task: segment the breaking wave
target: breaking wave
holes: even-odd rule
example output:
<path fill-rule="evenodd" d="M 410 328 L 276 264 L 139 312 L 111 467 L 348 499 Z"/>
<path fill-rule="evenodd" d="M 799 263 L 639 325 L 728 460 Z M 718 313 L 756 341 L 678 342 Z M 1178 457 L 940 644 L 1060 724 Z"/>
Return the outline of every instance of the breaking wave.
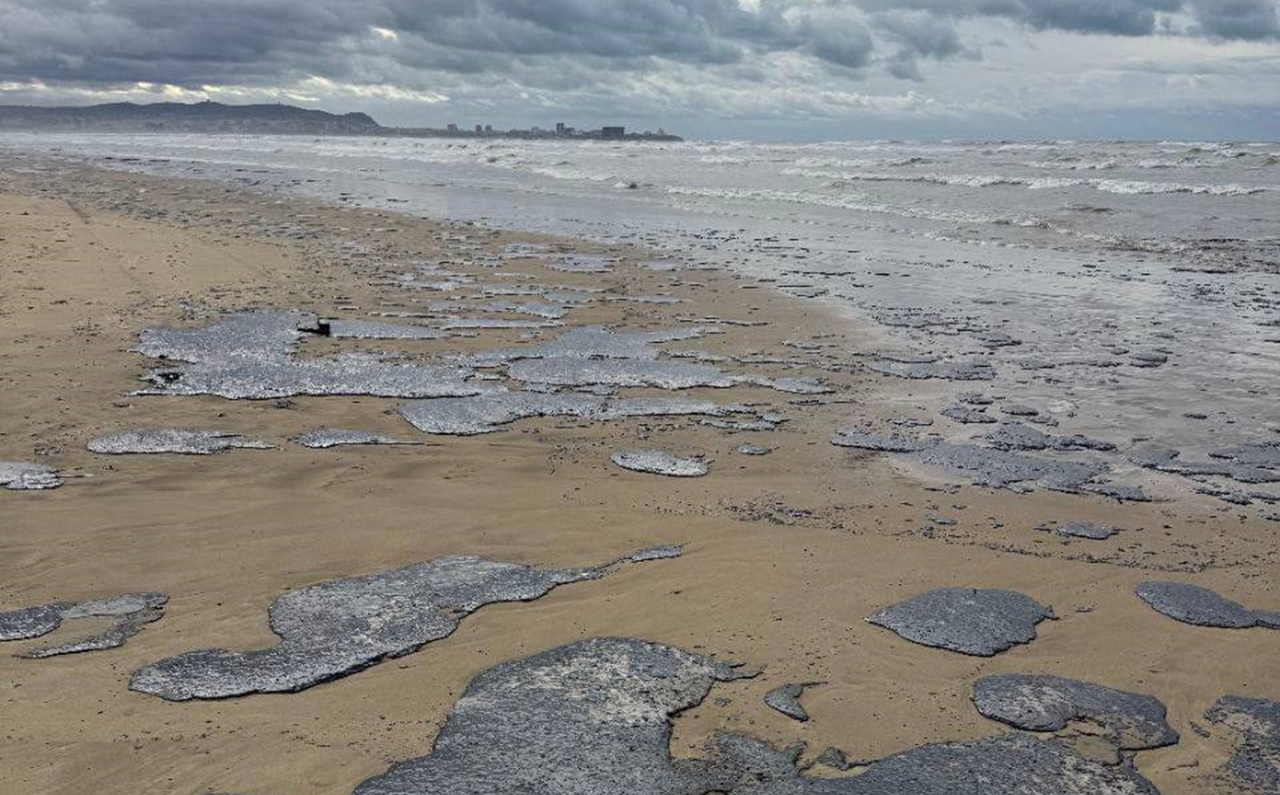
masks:
<path fill-rule="evenodd" d="M 1245 186 L 1233 184 L 1221 185 L 1195 185 L 1171 183 L 1157 183 L 1127 180 L 1092 180 L 1091 183 L 1099 190 L 1111 193 L 1126 195 L 1185 194 L 1224 196 L 1238 196 L 1251 195 L 1267 192 L 1272 188 L 1257 186 Z"/>
<path fill-rule="evenodd" d="M 783 174 L 844 182 L 888 182 L 936 184 L 950 186 L 980 188 L 999 186 L 1020 186 L 1035 190 L 1088 186 L 1104 192 L 1127 195 L 1140 194 L 1188 194 L 1222 196 L 1238 196 L 1258 194 L 1272 190 L 1267 187 L 1232 184 L 1220 185 L 1199 185 L 1175 183 L 1162 183 L 1132 180 L 1022 177 L 1001 175 L 980 175 L 923 173 L 919 174 L 893 174 L 862 172 L 845 172 L 798 168 L 786 169 Z"/>
<path fill-rule="evenodd" d="M 734 201 L 754 201 L 823 206 L 923 220 L 961 224 L 1013 226 L 1048 229 L 1054 228 L 1050 222 L 1030 216 L 1006 216 L 951 210 L 937 210 L 906 206 L 898 206 L 868 201 L 854 195 L 835 195 L 819 193 L 764 189 L 709 188 L 670 186 L 665 191 L 671 195 L 722 199 Z"/>

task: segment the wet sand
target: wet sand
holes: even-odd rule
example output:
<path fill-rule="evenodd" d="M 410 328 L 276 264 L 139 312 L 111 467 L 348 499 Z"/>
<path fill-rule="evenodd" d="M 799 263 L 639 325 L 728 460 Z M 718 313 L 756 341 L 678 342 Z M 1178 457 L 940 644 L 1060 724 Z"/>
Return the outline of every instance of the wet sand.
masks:
<path fill-rule="evenodd" d="M 853 758 L 875 759 L 922 744 L 985 737 L 1005 731 L 969 703 L 974 681 L 993 673 L 1052 673 L 1157 696 L 1182 742 L 1137 756 L 1136 767 L 1166 793 L 1207 792 L 1203 776 L 1229 758 L 1231 736 L 1202 737 L 1189 725 L 1223 694 L 1280 699 L 1280 632 L 1191 627 L 1158 615 L 1132 594 L 1147 579 L 1191 581 L 1256 608 L 1280 609 L 1276 526 L 1163 478 L 1152 492 L 1178 499 L 1136 504 L 1038 489 L 1028 495 L 977 487 L 889 456 L 830 445 L 838 429 L 937 411 L 957 385 L 889 379 L 856 364 L 875 334 L 746 278 L 719 271 L 660 272 L 639 267 L 647 253 L 547 238 L 533 241 L 560 251 L 620 257 L 610 274 L 566 273 L 529 258 L 484 268 L 474 262 L 528 236 L 241 192 L 210 184 L 75 169 L 59 173 L 0 173 L 0 386 L 0 460 L 53 464 L 69 479 L 50 492 L 0 492 L 0 610 L 150 590 L 171 595 L 164 616 L 118 649 L 38 661 L 8 656 L 50 640 L 4 643 L 0 791 L 61 793 L 345 793 L 394 762 L 423 755 L 469 679 L 495 664 L 591 636 L 636 637 L 763 667 L 762 676 L 726 684 L 676 722 L 674 753 L 689 754 L 717 730 L 740 730 L 780 746 L 804 740 L 809 758 L 834 745 Z M 421 435 L 393 412 L 401 400 L 349 396 L 237 402 L 213 397 L 129 396 L 153 362 L 131 351 L 144 327 L 205 325 L 221 312 L 266 306 L 358 320 L 450 294 L 409 295 L 393 281 L 420 259 L 481 280 L 603 289 L 602 297 L 667 295 L 684 303 L 665 305 L 595 300 L 570 310 L 564 325 L 611 324 L 630 331 L 691 327 L 682 317 L 751 321 L 663 348 L 798 362 L 724 365 L 755 376 L 820 378 L 836 390 L 815 399 L 754 386 L 687 390 L 682 396 L 761 405 L 787 418 L 776 431 L 727 433 L 690 418 L 635 418 L 597 424 L 566 418 L 525 419 L 496 434 L 461 438 Z M 655 544 L 685 544 L 683 557 L 627 568 L 603 580 L 567 585 L 531 603 L 485 606 L 448 637 L 418 652 L 300 693 L 174 704 L 126 689 L 131 671 L 165 657 L 200 648 L 252 649 L 273 644 L 265 608 L 288 589 L 461 553 L 546 567 L 594 564 Z M 915 645 L 863 621 L 871 612 L 924 591 L 952 585 L 1018 590 L 1057 610 L 1033 642 L 987 660 Z M 133 427 L 217 428 L 272 442 L 279 450 L 235 450 L 215 456 L 97 456 L 85 450 L 89 439 Z M 425 341 L 306 341 L 304 356 L 339 350 L 402 352 L 421 358 L 519 345 L 527 330 L 485 330 L 473 337 Z M 654 447 L 712 460 L 708 477 L 678 479 L 628 472 L 609 463 L 614 450 Z M 360 428 L 426 445 L 308 450 L 289 440 L 320 427 Z M 798 724 L 764 707 L 764 693 L 787 682 L 822 680 L 802 698 L 812 720 Z M 1106 542 L 1068 539 L 1033 528 L 1044 521 L 1092 521 L 1126 529 Z M 734 452 L 744 442 L 775 449 L 764 457 Z M 814 357 L 787 341 L 818 345 L 827 356 Z"/>

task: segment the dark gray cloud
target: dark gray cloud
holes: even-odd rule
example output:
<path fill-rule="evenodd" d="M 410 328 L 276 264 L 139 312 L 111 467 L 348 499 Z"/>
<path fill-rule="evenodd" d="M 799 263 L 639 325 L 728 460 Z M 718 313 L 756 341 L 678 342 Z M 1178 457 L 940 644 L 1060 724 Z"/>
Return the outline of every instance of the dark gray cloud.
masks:
<path fill-rule="evenodd" d="M 798 48 L 826 62 L 837 66 L 857 69 L 865 66 L 869 63 L 874 46 L 871 34 L 866 25 L 857 17 L 845 10 L 834 8 L 822 8 L 801 18 L 791 36 Z"/>
<path fill-rule="evenodd" d="M 1280 38 L 1280 10 L 1274 0 L 1192 0 L 1191 5 L 1197 20 L 1203 31 L 1210 36 L 1232 39 L 1257 40 Z"/>
<path fill-rule="evenodd" d="M 393 0 L 384 4 L 389 17 L 385 27 L 413 34 L 434 45 L 465 50 L 515 55 L 586 54 L 611 58 L 655 56 L 690 62 L 723 63 L 739 60 L 747 47 L 787 44 L 789 30 L 779 15 L 746 13 L 734 0 L 513 0 Z"/>
<path fill-rule="evenodd" d="M 1156 30 L 1156 12 L 1172 13 L 1182 8 L 1182 0 L 1023 0 L 1026 23 L 1037 28 L 1131 36 L 1152 35 Z"/>
<path fill-rule="evenodd" d="M 344 62 L 353 56 L 378 54 L 413 67 L 465 71 L 509 67 L 529 58 L 581 55 L 620 61 L 660 58 L 689 63 L 723 64 L 740 60 L 751 52 L 796 49 L 830 54 L 833 61 L 844 64 L 851 58 L 847 45 L 804 34 L 806 27 L 786 21 L 777 10 L 746 11 L 734 0 L 254 0 L 0 0 L 0 75 L 10 79 L 68 80 L 101 83 L 141 80 L 191 86 L 238 77 L 243 84 L 306 72 L 342 77 Z M 369 40 L 372 27 L 395 31 L 403 40 L 400 46 L 384 42 L 379 50 Z"/>
<path fill-rule="evenodd" d="M 946 58 L 966 51 L 955 28 L 943 18 L 921 11 L 897 10 L 879 14 L 874 17 L 874 22 L 883 32 L 906 47 L 915 54 L 940 58 Z"/>
<path fill-rule="evenodd" d="M 366 18 L 375 5 L 318 0 L 304 3 L 293 0 L 202 0 L 198 3 L 171 0 L 0 0 L 0 17 L 6 21 L 0 29 L 0 77 L 104 84 L 133 81 L 169 82 L 182 85 L 228 81 L 248 83 L 278 78 L 300 64 L 324 59 L 325 48 L 342 35 L 367 27 Z"/>
<path fill-rule="evenodd" d="M 926 12 L 936 17 L 954 19 L 974 17 L 1004 18 L 1035 29 L 1131 36 L 1152 35 L 1161 31 L 1158 15 L 1190 12 L 1196 17 L 1202 33 L 1223 38 L 1256 39 L 1276 36 L 1277 4 L 1275 0 L 856 0 L 856 5 L 873 12 L 911 10 Z"/>
<path fill-rule="evenodd" d="M 953 23 L 949 20 L 924 10 L 910 9 L 883 11 L 872 16 L 872 23 L 887 41 L 897 45 L 897 50 L 885 63 L 887 71 L 894 77 L 919 81 L 923 79 L 919 70 L 918 57 L 928 57 L 940 60 L 962 54 L 978 57 L 978 52 L 965 47 Z"/>
<path fill-rule="evenodd" d="M 920 80 L 924 61 L 978 57 L 978 50 L 959 32 L 977 27 L 1059 31 L 1139 37 L 1170 33 L 1215 39 L 1280 40 L 1277 0 L 761 0 L 746 4 L 737 0 L 0 0 L 0 82 L 41 81 L 52 85 L 98 87 L 144 82 L 195 88 L 205 85 L 275 86 L 315 77 L 336 81 L 404 86 L 425 90 L 463 75 L 478 81 L 516 80 L 529 87 L 562 90 L 567 80 L 612 73 L 654 74 L 688 66 L 752 73 L 772 56 L 795 56 L 842 79 L 884 76 Z"/>

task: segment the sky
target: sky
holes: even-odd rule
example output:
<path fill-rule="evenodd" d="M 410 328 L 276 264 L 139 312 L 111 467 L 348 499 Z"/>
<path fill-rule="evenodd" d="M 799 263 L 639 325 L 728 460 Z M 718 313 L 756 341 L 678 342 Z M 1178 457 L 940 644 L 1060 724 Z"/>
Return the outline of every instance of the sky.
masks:
<path fill-rule="evenodd" d="M 116 101 L 282 102 L 340 112 L 365 111 L 389 126 L 492 125 L 499 127 L 620 124 L 715 139 L 792 140 L 892 138 L 1083 138 L 1275 140 L 1280 137 L 1280 0 L 0 0 L 0 104 L 87 104 Z"/>

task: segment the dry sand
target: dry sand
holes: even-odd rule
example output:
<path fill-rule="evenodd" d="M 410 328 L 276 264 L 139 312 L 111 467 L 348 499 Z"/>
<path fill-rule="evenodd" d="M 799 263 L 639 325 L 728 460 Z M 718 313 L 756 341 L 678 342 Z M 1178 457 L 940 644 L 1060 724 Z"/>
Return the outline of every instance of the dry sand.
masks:
<path fill-rule="evenodd" d="M 267 305 L 339 316 L 343 305 L 369 309 L 399 290 L 374 283 L 417 259 L 434 260 L 462 235 L 496 250 L 516 238 L 475 228 L 110 172 L 0 173 L 0 459 L 50 463 L 71 476 L 65 487 L 48 493 L 0 492 L 0 610 L 149 589 L 172 594 L 165 616 L 119 649 L 38 661 L 8 656 L 45 641 L 8 643 L 0 660 L 0 791 L 7 793 L 205 793 L 341 795 L 395 761 L 422 755 L 469 679 L 491 665 L 591 635 L 636 636 L 767 667 L 757 679 L 718 686 L 706 703 L 677 719 L 675 752 L 690 753 L 717 729 L 740 729 L 778 744 L 806 741 L 810 755 L 835 745 L 853 757 L 876 758 L 928 742 L 984 737 L 1004 729 L 978 715 L 969 700 L 974 680 L 995 672 L 1055 673 L 1155 695 L 1167 704 L 1179 745 L 1138 755 L 1137 765 L 1166 793 L 1203 792 L 1199 777 L 1228 758 L 1230 736 L 1200 737 L 1189 724 L 1224 693 L 1280 699 L 1280 632 L 1197 629 L 1158 615 L 1132 595 L 1146 578 L 1192 581 L 1254 606 L 1280 609 L 1276 529 L 1202 498 L 1132 505 L 1039 490 L 1028 495 L 951 484 L 955 479 L 906 470 L 886 456 L 836 448 L 827 441 L 840 426 L 939 405 L 948 386 L 894 381 L 852 366 L 838 372 L 759 365 L 751 373 L 820 376 L 838 388 L 837 403 L 801 407 L 766 389 L 692 390 L 692 395 L 770 404 L 790 420 L 775 432 L 728 434 L 683 418 L 588 424 L 571 420 L 525 420 L 498 434 L 466 438 L 427 437 L 428 447 L 306 449 L 287 440 L 319 426 L 365 428 L 408 439 L 421 436 L 391 411 L 399 401 L 370 398 L 297 398 L 287 402 L 128 396 L 149 362 L 128 350 L 148 325 L 198 325 L 224 310 Z M 683 558 L 630 567 L 604 580 L 566 586 L 530 604 L 487 606 L 424 650 L 302 693 L 170 704 L 126 689 L 129 674 L 141 665 L 194 648 L 271 646 L 265 607 L 288 588 L 461 553 L 543 565 L 589 564 L 659 542 L 686 544 Z M 797 358 L 784 341 L 816 339 L 853 361 L 874 333 L 744 278 L 721 272 L 658 273 L 633 266 L 643 252 L 616 250 L 625 261 L 607 276 L 556 273 L 534 260 L 511 261 L 502 270 L 530 274 L 519 281 L 606 287 L 612 295 L 666 293 L 688 302 L 671 306 L 597 302 L 569 313 L 569 324 L 609 323 L 633 329 L 678 327 L 677 315 L 714 316 L 763 322 L 667 347 Z M 862 620 L 877 608 L 942 585 L 1009 588 L 1054 606 L 1061 620 L 1041 624 L 1039 640 L 989 660 L 916 646 Z M 95 457 L 84 444 L 96 435 L 136 426 L 213 427 L 279 443 L 280 449 L 208 456 Z M 680 480 L 623 472 L 608 460 L 621 447 L 661 447 L 714 459 L 710 477 Z M 518 343 L 522 331 L 483 331 L 475 340 L 357 343 L 344 348 L 429 354 Z M 828 681 L 804 696 L 812 721 L 797 724 L 763 707 L 763 694 L 783 682 Z M 1108 542 L 1067 541 L 1032 528 L 1045 520 L 1093 520 L 1129 529 Z M 778 449 L 764 458 L 734 453 L 746 441 Z M 493 273 L 454 258 L 446 267 L 492 279 Z M 958 523 L 920 534 L 935 513 Z M 579 252 L 586 244 L 544 240 Z"/>

